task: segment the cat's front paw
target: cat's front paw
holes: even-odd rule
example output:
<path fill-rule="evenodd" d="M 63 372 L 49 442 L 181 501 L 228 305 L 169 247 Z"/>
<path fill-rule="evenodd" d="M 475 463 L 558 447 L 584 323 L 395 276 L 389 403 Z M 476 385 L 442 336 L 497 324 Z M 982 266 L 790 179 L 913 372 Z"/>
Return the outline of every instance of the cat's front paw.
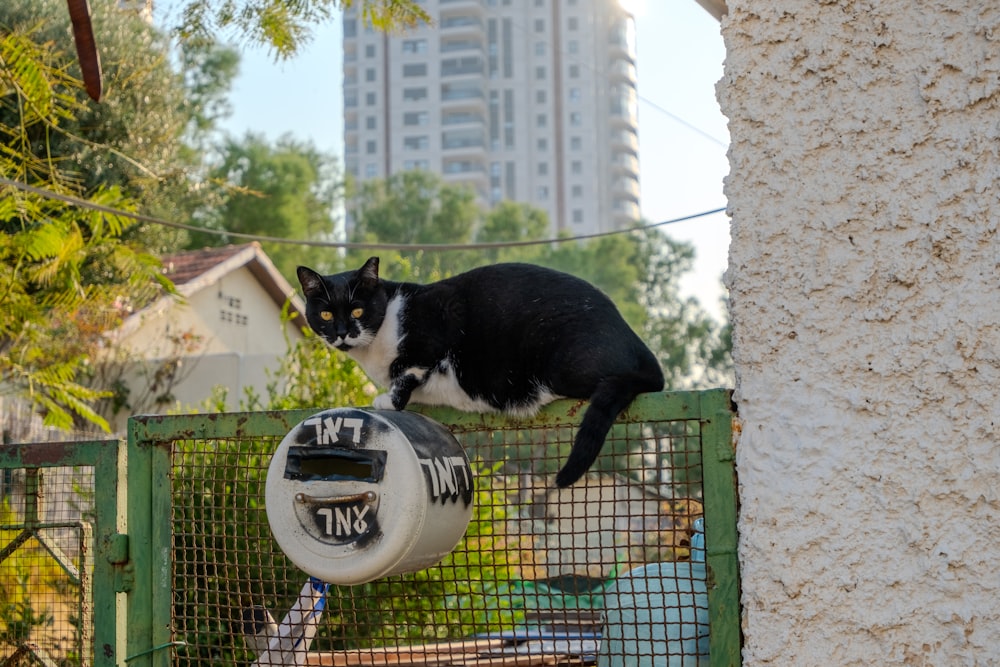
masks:
<path fill-rule="evenodd" d="M 385 394 L 381 394 L 375 397 L 373 401 L 373 408 L 381 410 L 395 410 L 390 394 L 386 393 Z"/>

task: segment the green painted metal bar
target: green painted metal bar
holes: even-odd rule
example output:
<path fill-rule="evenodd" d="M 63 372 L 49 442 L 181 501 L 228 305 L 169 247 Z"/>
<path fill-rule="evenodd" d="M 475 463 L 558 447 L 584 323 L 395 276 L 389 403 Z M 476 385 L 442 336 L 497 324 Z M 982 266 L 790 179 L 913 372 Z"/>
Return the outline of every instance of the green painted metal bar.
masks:
<path fill-rule="evenodd" d="M 702 433 L 703 494 L 706 529 L 706 560 L 708 568 L 708 586 L 710 629 L 710 663 L 712 667 L 737 666 L 741 664 L 740 608 L 739 573 L 738 568 L 737 503 L 732 430 L 734 414 L 731 404 L 731 393 L 727 390 L 710 390 L 701 395 Z"/>
<path fill-rule="evenodd" d="M 129 484 L 129 551 L 136 578 L 129 600 L 128 665 L 166 666 L 173 651 L 170 633 L 171 613 L 171 516 L 170 481 L 172 443 L 177 440 L 247 437 L 282 437 L 301 421 L 330 405 L 313 409 L 268 412 L 136 417 L 129 422 L 128 472 Z M 645 421 L 699 421 L 701 434 L 711 630 L 711 665 L 740 665 L 740 629 L 736 523 L 736 496 L 732 444 L 732 408 L 729 390 L 712 390 L 703 392 L 674 392 L 641 395 L 629 408 L 622 421 L 634 423 Z M 546 406 L 531 419 L 515 419 L 499 414 L 471 414 L 445 408 L 413 406 L 417 410 L 456 431 L 539 429 L 578 426 L 586 403 L 580 400 L 560 400 Z"/>
<path fill-rule="evenodd" d="M 167 442 L 179 439 L 204 439 L 247 436 L 281 437 L 285 435 L 293 426 L 317 412 L 334 406 L 320 406 L 313 409 L 279 411 L 186 415 L 157 415 L 134 417 L 130 422 L 130 434 L 143 441 L 154 442 Z M 520 419 L 497 413 L 469 413 L 443 407 L 414 405 L 409 408 L 426 415 L 441 423 L 460 430 L 543 428 L 579 425 L 586 401 L 564 399 L 546 405 L 533 417 Z M 625 413 L 626 421 L 699 419 L 700 392 L 645 393 L 639 396 Z"/>
<path fill-rule="evenodd" d="M 127 662 L 134 667 L 150 667 L 152 663 L 151 654 L 145 652 L 153 646 L 153 579 L 154 564 L 152 535 L 154 522 L 163 521 L 163 517 L 153 518 L 151 498 L 152 494 L 153 454 L 154 445 L 145 437 L 134 420 L 129 420 L 128 428 L 126 521 L 128 528 L 128 550 L 129 566 L 132 577 L 128 583 L 125 655 L 121 663 Z"/>
<path fill-rule="evenodd" d="M 114 447 L 103 447 L 100 458 L 94 468 L 95 504 L 96 523 L 94 534 L 92 597 L 94 661 L 95 667 L 111 667 L 120 663 L 125 651 L 125 595 L 116 583 L 127 560 L 117 557 L 114 546 L 126 531 L 124 510 L 125 468 L 126 445 L 124 441 L 116 441 Z"/>
<path fill-rule="evenodd" d="M 116 579 L 118 565 L 107 560 L 107 547 L 125 530 L 119 514 L 118 493 L 124 482 L 124 470 L 119 466 L 125 451 L 124 443 L 116 440 L 96 440 L 90 441 L 33 443 L 0 446 L 0 468 L 22 468 L 30 470 L 58 467 L 91 467 L 94 475 L 94 506 L 93 553 L 88 555 L 87 546 L 83 545 L 82 569 L 93 563 L 92 585 L 82 587 L 83 605 L 90 608 L 93 632 L 87 643 L 93 646 L 93 666 L 98 667 L 113 667 L 123 664 L 123 630 L 124 615 L 115 586 L 110 584 Z M 86 629 L 81 636 L 84 641 L 88 640 Z M 85 528 L 82 533 L 85 540 L 88 532 Z M 81 614 L 82 621 L 86 622 L 86 614 Z M 42 524 L 37 527 L 47 527 L 51 524 Z"/>
<path fill-rule="evenodd" d="M 151 494 L 149 500 L 152 529 L 150 533 L 152 567 L 151 576 L 151 647 L 159 647 L 171 644 L 173 639 L 172 609 L 173 605 L 173 591 L 172 488 L 171 480 L 172 466 L 172 442 L 161 445 L 149 447 L 151 456 Z M 158 650 L 150 654 L 149 664 L 153 667 L 168 667 L 172 664 L 173 650 Z"/>

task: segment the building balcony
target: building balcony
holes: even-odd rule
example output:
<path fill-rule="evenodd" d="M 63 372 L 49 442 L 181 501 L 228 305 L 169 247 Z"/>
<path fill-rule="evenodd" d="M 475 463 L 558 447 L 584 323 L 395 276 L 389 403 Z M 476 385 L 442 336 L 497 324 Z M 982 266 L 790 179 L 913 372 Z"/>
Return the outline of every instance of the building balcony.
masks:
<path fill-rule="evenodd" d="M 619 174 L 630 175 L 637 179 L 639 175 L 639 162 L 637 157 L 632 154 L 619 151 L 614 151 L 611 162 L 613 171 Z"/>
<path fill-rule="evenodd" d="M 638 123 L 637 105 L 618 101 L 614 101 L 611 106 L 609 119 L 613 126 L 620 128 L 635 128 Z"/>
<path fill-rule="evenodd" d="M 613 148 L 627 151 L 638 154 L 639 145 L 638 138 L 635 132 L 631 129 L 622 128 L 614 131 L 611 136 L 611 143 Z"/>
<path fill-rule="evenodd" d="M 636 67 L 631 61 L 624 59 L 614 59 L 609 69 L 609 78 L 613 81 L 623 81 L 628 82 L 634 85 L 637 80 L 637 72 Z"/>
<path fill-rule="evenodd" d="M 482 0 L 439 0 L 440 18 L 442 21 L 446 18 L 475 18 L 482 19 L 486 14 L 487 10 L 485 4 Z"/>
<path fill-rule="evenodd" d="M 612 213 L 616 223 L 619 228 L 626 227 L 633 225 L 640 220 L 641 216 L 640 209 L 638 203 L 628 199 L 615 199 L 612 204 Z"/>
<path fill-rule="evenodd" d="M 640 187 L 637 179 L 629 177 L 622 177 L 615 180 L 611 187 L 613 197 L 624 200 L 631 200 L 638 204 L 640 197 Z"/>
<path fill-rule="evenodd" d="M 442 54 L 460 52 L 475 52 L 481 56 L 486 52 L 482 40 L 465 38 L 466 39 L 442 39 L 438 50 Z"/>
<path fill-rule="evenodd" d="M 446 12 L 459 11 L 466 14 L 474 14 L 481 15 L 485 13 L 485 9 L 481 0 L 439 0 L 439 4 L 441 8 L 442 13 Z"/>
<path fill-rule="evenodd" d="M 485 94 L 478 80 L 467 82 L 442 84 L 440 102 L 443 113 L 463 111 L 485 115 L 487 107 Z"/>
<path fill-rule="evenodd" d="M 480 158 L 470 157 L 446 157 L 442 164 L 442 179 L 449 183 L 469 183 L 476 187 L 485 189 L 488 185 L 488 175 L 485 163 L 485 157 Z"/>
<path fill-rule="evenodd" d="M 484 71 L 485 62 L 483 58 L 478 56 L 469 56 L 467 57 L 446 59 L 441 61 L 441 77 L 464 76 L 474 76 L 481 77 Z"/>
<path fill-rule="evenodd" d="M 469 125 L 482 126 L 485 122 L 485 117 L 481 114 L 471 112 L 459 111 L 455 111 L 446 113 L 442 115 L 442 125 L 450 127 L 453 126 L 462 126 Z"/>
<path fill-rule="evenodd" d="M 461 36 L 475 36 L 481 39 L 484 33 L 484 25 L 481 19 L 475 16 L 470 16 L 466 14 L 460 14 L 462 15 L 442 16 L 438 24 L 438 28 L 442 37 L 449 38 L 455 38 Z"/>

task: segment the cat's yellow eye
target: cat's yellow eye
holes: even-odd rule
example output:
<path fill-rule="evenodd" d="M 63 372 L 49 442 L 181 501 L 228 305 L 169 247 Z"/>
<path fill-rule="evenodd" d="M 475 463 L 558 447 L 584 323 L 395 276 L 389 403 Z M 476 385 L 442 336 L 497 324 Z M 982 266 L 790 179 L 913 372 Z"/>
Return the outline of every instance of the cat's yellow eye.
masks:
<path fill-rule="evenodd" d="M 352 310 L 351 315 L 354 319 L 357 319 L 361 317 L 363 313 L 364 312 L 362 308 L 354 308 L 356 309 Z"/>
<path fill-rule="evenodd" d="M 321 319 L 325 321 L 329 321 L 333 319 L 333 314 L 329 311 L 321 311 L 320 314 Z"/>

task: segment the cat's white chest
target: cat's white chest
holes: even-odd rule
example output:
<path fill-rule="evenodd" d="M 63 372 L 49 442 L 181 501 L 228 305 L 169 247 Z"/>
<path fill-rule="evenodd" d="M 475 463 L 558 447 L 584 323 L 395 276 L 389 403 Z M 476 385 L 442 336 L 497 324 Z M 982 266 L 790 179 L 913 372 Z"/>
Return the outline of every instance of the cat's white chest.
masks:
<path fill-rule="evenodd" d="M 384 388 L 390 386 L 390 366 L 397 356 L 402 339 L 400 319 L 405 302 L 404 298 L 400 293 L 390 299 L 387 305 L 385 317 L 374 338 L 367 346 L 353 348 L 347 352 L 362 368 L 371 380 L 377 385 Z"/>

